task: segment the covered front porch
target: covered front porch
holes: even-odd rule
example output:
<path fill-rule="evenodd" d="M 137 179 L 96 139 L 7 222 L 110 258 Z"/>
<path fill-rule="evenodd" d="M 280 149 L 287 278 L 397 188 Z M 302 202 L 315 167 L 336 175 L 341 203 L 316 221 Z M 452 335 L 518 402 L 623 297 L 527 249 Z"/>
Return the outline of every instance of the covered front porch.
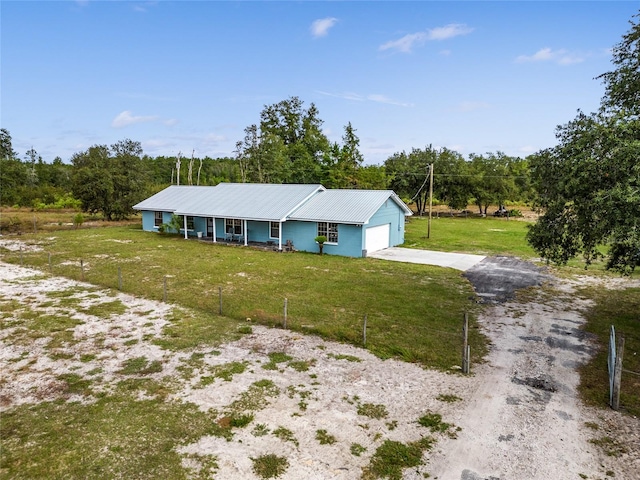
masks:
<path fill-rule="evenodd" d="M 284 221 L 269 221 L 249 219 L 209 217 L 181 215 L 183 226 L 181 232 L 186 239 L 195 237 L 202 241 L 214 243 L 223 243 L 231 245 L 253 246 L 271 250 L 288 251 L 293 251 L 293 242 L 288 239 L 284 239 L 282 234 Z"/>

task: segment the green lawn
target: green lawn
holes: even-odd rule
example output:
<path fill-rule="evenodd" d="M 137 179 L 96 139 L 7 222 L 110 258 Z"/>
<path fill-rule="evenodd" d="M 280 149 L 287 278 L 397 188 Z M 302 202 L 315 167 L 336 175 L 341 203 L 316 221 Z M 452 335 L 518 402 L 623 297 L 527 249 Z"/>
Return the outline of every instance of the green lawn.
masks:
<path fill-rule="evenodd" d="M 218 335 L 236 331 L 239 322 L 246 323 L 246 319 L 271 326 L 283 325 L 284 302 L 287 298 L 287 328 L 320 335 L 328 339 L 362 345 L 363 319 L 367 314 L 367 348 L 382 358 L 394 357 L 445 370 L 460 364 L 461 328 L 464 313 L 469 312 L 474 326 L 477 307 L 473 290 L 458 271 L 420 265 L 304 253 L 288 254 L 220 244 L 213 244 L 141 231 L 139 227 L 117 227 L 89 230 L 58 231 L 54 236 L 22 236 L 25 240 L 41 242 L 44 251 L 22 254 L 24 264 L 48 271 L 50 253 L 53 273 L 81 280 L 81 259 L 86 282 L 117 289 L 120 268 L 124 292 L 157 300 L 163 300 L 165 281 L 168 301 L 209 315 L 218 313 L 220 288 L 222 292 L 223 316 L 214 315 L 218 325 L 191 319 L 188 328 L 183 320 L 177 320 L 171 331 L 172 337 L 209 338 L 194 332 L 194 328 L 213 330 Z M 476 328 L 472 328 L 470 340 L 472 355 L 477 361 L 486 352 L 486 343 Z M 5 261 L 20 263 L 19 252 L 2 254 Z M 183 346 L 192 346 L 196 340 L 185 339 Z"/>
<path fill-rule="evenodd" d="M 526 243 L 525 238 L 529 222 L 503 218 L 469 216 L 468 218 L 462 217 L 452 217 L 444 215 L 438 218 L 432 217 L 430 238 L 427 238 L 428 226 L 428 218 L 415 216 L 409 218 L 406 227 L 404 247 L 434 250 L 439 251 L 469 253 L 484 255 L 513 255 L 524 259 L 538 257 L 531 247 Z"/>

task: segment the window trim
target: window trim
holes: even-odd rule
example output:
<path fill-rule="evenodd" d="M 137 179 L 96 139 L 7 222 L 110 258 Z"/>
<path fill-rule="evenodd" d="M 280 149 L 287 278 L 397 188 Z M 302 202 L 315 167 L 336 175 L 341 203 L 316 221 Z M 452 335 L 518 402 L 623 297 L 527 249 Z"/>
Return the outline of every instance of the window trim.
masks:
<path fill-rule="evenodd" d="M 155 228 L 159 228 L 164 222 L 163 221 L 163 212 L 161 211 L 155 211 L 154 214 L 154 226 Z"/>
<path fill-rule="evenodd" d="M 225 218 L 225 234 L 242 235 L 244 234 L 244 227 L 242 219 L 232 218 Z M 231 226 L 231 232 L 229 229 Z"/>
<path fill-rule="evenodd" d="M 195 229 L 195 217 L 193 216 L 186 216 L 187 226 L 187 231 L 194 231 Z M 183 215 L 179 215 L 180 223 L 181 225 L 180 230 L 184 230 L 184 226 L 185 216 Z"/>
<path fill-rule="evenodd" d="M 279 239 L 280 237 L 280 222 L 269 221 L 269 238 L 274 239 Z M 275 228 L 277 232 L 276 236 L 273 235 L 274 229 Z"/>
<path fill-rule="evenodd" d="M 328 244 L 337 245 L 339 242 L 339 230 L 338 223 L 332 222 L 317 222 L 317 236 L 324 236 L 328 239 L 324 244 Z"/>

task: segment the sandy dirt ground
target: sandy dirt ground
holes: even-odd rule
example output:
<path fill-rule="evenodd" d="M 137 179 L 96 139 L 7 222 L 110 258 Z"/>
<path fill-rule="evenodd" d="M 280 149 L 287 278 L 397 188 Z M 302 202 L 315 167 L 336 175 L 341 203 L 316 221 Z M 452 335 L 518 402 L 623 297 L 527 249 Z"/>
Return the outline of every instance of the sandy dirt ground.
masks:
<path fill-rule="evenodd" d="M 588 277 L 567 281 L 552 279 L 554 294 L 541 290 L 525 303 L 509 301 L 488 306 L 479 321 L 492 343 L 486 362 L 472 365 L 472 375 L 466 376 L 423 369 L 416 365 L 390 360 L 381 360 L 361 349 L 283 330 L 253 326 L 252 333 L 223 346 L 201 350 L 203 365 L 188 379 L 178 373 L 193 352 L 171 353 L 150 342 L 161 335 L 172 307 L 109 291 L 0 262 L 0 301 L 16 300 L 35 309 L 46 309 L 51 298 L 49 292 L 72 290 L 82 301 L 83 312 L 69 313 L 80 322 L 72 331 L 76 341 L 64 357 L 53 359 L 45 348 L 48 339 L 40 339 L 27 349 L 12 342 L 20 322 L 9 322 L 0 332 L 0 413 L 19 405 L 58 399 L 61 394 L 55 379 L 62 373 L 72 372 L 88 376 L 95 368 L 102 368 L 101 389 L 108 391 L 125 359 L 142 356 L 163 362 L 163 371 L 153 375 L 181 378 L 182 384 L 173 398 L 197 404 L 202 410 L 215 409 L 222 413 L 257 381 L 271 379 L 278 392 L 257 412 L 250 426 L 236 430 L 232 441 L 210 436 L 180 448 L 186 467 L 197 469 L 191 454 L 216 455 L 218 464 L 215 479 L 256 479 L 250 458 L 271 452 L 288 458 L 289 467 L 281 479 L 358 479 L 378 446 L 386 439 L 409 443 L 429 434 L 439 439 L 433 450 L 424 453 L 424 465 L 403 471 L 404 479 L 426 478 L 472 480 L 603 479 L 609 477 L 632 480 L 640 478 L 640 420 L 605 409 L 586 408 L 577 398 L 577 366 L 588 360 L 594 349 L 591 339 L 580 330 L 585 303 L 573 295 L 575 287 L 592 279 Z M 416 421 L 427 412 L 436 412 L 459 429 L 455 435 L 432 434 Z M 86 313 L 87 306 L 116 299 L 126 305 L 126 314 L 104 320 Z M 245 361 L 248 367 L 229 381 L 219 378 L 205 385 L 202 381 L 216 366 Z M 628 447 L 626 453 L 613 459 L 588 440 L 610 434 Z M 285 362 L 272 371 L 264 368 L 273 352 L 284 352 L 296 361 L 308 362 L 309 370 L 297 369 Z M 384 405 L 387 414 L 382 418 L 369 418 L 358 411 L 365 404 Z M 337 440 L 332 444 L 320 445 L 315 435 L 322 429 Z M 294 441 L 275 437 L 272 433 L 281 427 L 291 432 Z M 350 449 L 355 442 L 366 450 L 356 457 Z M 98 353 L 93 361 L 79 361 L 82 355 Z M 257 424 L 271 434 L 256 434 Z M 444 402 L 444 396 L 461 400 Z M 67 397 L 71 400 L 91 401 L 84 398 Z"/>

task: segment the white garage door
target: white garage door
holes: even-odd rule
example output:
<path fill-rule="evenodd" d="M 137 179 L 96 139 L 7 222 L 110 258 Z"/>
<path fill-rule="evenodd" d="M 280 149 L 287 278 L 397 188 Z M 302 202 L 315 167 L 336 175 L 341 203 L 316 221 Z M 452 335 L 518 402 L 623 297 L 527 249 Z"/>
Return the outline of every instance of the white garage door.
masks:
<path fill-rule="evenodd" d="M 389 247 L 390 229 L 390 224 L 383 225 L 367 228 L 365 235 L 365 248 L 368 254 L 369 253 L 384 249 Z"/>

